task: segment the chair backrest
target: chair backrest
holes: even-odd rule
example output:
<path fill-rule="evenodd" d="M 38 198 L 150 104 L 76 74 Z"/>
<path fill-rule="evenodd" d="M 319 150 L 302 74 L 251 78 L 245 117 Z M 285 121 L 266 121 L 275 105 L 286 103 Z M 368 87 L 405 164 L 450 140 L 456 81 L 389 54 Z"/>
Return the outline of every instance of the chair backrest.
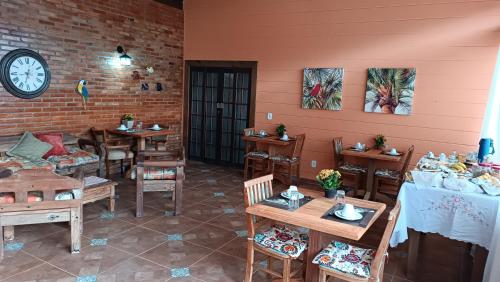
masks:
<path fill-rule="evenodd" d="M 407 170 L 412 157 L 412 155 L 414 151 L 414 145 L 411 145 L 408 150 L 406 154 L 402 169 L 401 168 L 400 173 L 398 179 L 400 183 L 403 183 L 405 176 L 405 174 Z"/>
<path fill-rule="evenodd" d="M 94 140 L 94 141 L 107 143 L 106 142 L 108 138 L 107 133 L 105 129 L 99 130 L 94 127 L 91 127 L 90 130 L 91 135 Z"/>
<path fill-rule="evenodd" d="M 292 154 L 292 158 L 299 158 L 301 157 L 301 153 L 304 145 L 305 139 L 305 134 L 301 134 L 294 137 L 296 138 Z"/>
<path fill-rule="evenodd" d="M 256 146 L 257 145 L 253 143 L 255 142 L 245 142 L 245 153 L 249 153 L 249 152 L 254 150 Z M 243 131 L 243 136 L 249 136 L 255 134 L 255 128 L 245 128 Z"/>
<path fill-rule="evenodd" d="M 273 177 L 272 173 L 261 177 L 249 180 L 244 182 L 244 197 L 245 207 L 249 207 L 262 201 L 267 198 L 271 197 L 273 194 L 272 185 Z"/>
<path fill-rule="evenodd" d="M 389 214 L 388 221 L 379 246 L 376 251 L 375 257 L 372 262 L 371 269 L 371 274 L 370 281 L 377 281 L 378 278 L 381 272 L 383 272 L 383 266 L 385 262 L 384 258 L 385 258 L 389 244 L 390 239 L 394 230 L 396 223 L 400 213 L 401 205 L 399 199 L 396 204 Z"/>
<path fill-rule="evenodd" d="M 342 151 L 343 149 L 343 138 L 341 137 L 334 137 L 333 140 L 333 153 L 335 165 L 338 167 L 338 166 L 342 165 L 343 159 Z"/>

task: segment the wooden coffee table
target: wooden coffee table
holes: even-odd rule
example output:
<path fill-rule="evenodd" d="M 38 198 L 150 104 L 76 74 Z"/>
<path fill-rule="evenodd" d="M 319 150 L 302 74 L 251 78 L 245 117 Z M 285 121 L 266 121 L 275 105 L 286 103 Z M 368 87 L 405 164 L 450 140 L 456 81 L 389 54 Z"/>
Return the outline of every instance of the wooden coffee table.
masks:
<path fill-rule="evenodd" d="M 115 187 L 117 184 L 116 182 L 106 179 L 94 176 L 89 176 L 84 178 L 84 184 L 85 182 L 84 191 L 83 204 L 91 203 L 99 200 L 109 198 L 109 211 L 114 213 L 115 205 Z"/>

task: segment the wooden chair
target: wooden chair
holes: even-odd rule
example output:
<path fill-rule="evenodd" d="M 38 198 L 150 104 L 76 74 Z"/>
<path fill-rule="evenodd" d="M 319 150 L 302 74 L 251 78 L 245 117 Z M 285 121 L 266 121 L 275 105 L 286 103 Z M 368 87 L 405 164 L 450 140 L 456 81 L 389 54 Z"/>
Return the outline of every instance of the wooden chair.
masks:
<path fill-rule="evenodd" d="M 164 136 L 154 136 L 147 139 L 146 148 L 149 150 L 154 148 L 154 150 L 160 150 L 161 146 L 165 147 L 166 149 L 167 141 L 167 137 L 166 135 Z M 165 125 L 159 124 L 159 127 L 163 129 L 170 129 L 169 126 Z"/>
<path fill-rule="evenodd" d="M 134 154 L 131 150 L 131 144 L 129 140 L 121 138 L 111 138 L 106 130 L 99 130 L 93 127 L 90 130 L 90 132 L 95 141 L 104 143 L 105 153 L 106 178 L 109 178 L 110 174 L 111 164 L 112 161 L 120 161 L 121 174 L 124 175 L 124 160 L 130 160 L 130 167 L 132 167 L 134 162 Z"/>
<path fill-rule="evenodd" d="M 262 232 L 256 233 L 256 229 L 269 225 L 273 222 L 247 214 L 248 239 L 247 246 L 247 261 L 245 278 L 244 282 L 251 282 L 252 280 L 254 269 L 262 271 L 272 276 L 280 278 L 287 282 L 301 270 L 305 271 L 306 254 L 304 245 L 302 245 L 302 250 L 297 249 L 296 253 L 288 254 L 269 246 L 265 246 L 265 241 L 262 240 L 269 231 L 277 230 L 281 232 L 285 232 L 290 236 L 294 238 L 299 238 L 296 236 L 302 236 L 296 231 L 289 230 L 285 227 L 275 227 L 274 224 L 268 232 Z M 258 203 L 272 196 L 273 192 L 272 187 L 273 175 L 267 175 L 244 182 L 244 194 L 245 208 Z M 267 256 L 267 268 L 260 267 L 259 264 L 254 262 L 254 258 L 255 250 Z M 282 261 L 283 265 L 283 270 L 281 274 L 272 270 L 272 262 L 273 258 Z M 292 260 L 297 259 L 302 254 L 303 266 L 292 272 L 291 266 Z M 306 241 L 301 239 L 304 244 Z"/>
<path fill-rule="evenodd" d="M 406 154 L 402 168 L 399 171 L 397 170 L 379 169 L 375 171 L 374 182 L 375 186 L 373 190 L 373 199 L 377 200 L 381 200 L 385 202 L 394 203 L 396 199 L 399 192 L 400 188 L 404 181 L 406 172 L 410 163 L 414 149 L 413 144 L 408 150 Z"/>
<path fill-rule="evenodd" d="M 174 215 L 178 215 L 181 213 L 182 193 L 182 188 L 185 177 L 184 171 L 185 163 L 185 159 L 184 148 L 179 152 L 155 151 L 139 151 L 138 155 L 136 171 L 136 183 L 137 189 L 136 194 L 137 200 L 136 217 L 143 217 L 143 193 L 156 191 L 165 192 L 171 191 L 173 194 L 172 198 L 175 202 Z"/>
<path fill-rule="evenodd" d="M 320 275 L 319 282 L 326 282 L 328 275 L 345 281 L 365 281 L 376 282 L 383 281 L 384 267 L 386 258 L 388 255 L 387 251 L 388 249 L 390 237 L 391 237 L 400 212 L 400 201 L 397 201 L 396 205 L 391 211 L 388 218 L 388 222 L 377 250 L 362 249 L 358 248 L 365 251 L 365 255 L 370 254 L 369 270 L 369 275 L 366 277 L 362 277 L 358 274 L 344 272 L 337 269 L 339 265 L 338 263 L 335 267 L 330 264 L 333 260 L 332 255 L 339 249 L 334 246 L 337 244 L 331 244 L 314 258 L 313 263 L 316 263 L 320 265 Z M 341 244 L 345 250 L 346 247 L 352 248 L 353 246 L 340 242 L 336 242 Z M 340 254 L 341 250 L 336 254 Z"/>
<path fill-rule="evenodd" d="M 358 190 L 363 188 L 365 184 L 365 180 L 366 176 L 367 168 L 346 162 L 342 154 L 343 146 L 343 137 L 333 137 L 333 153 L 334 157 L 335 169 L 339 171 L 343 176 L 347 176 L 349 178 L 353 178 L 356 184 L 354 188 L 354 195 L 357 196 L 358 194 Z M 367 194 L 369 189 L 364 189 Z"/>
<path fill-rule="evenodd" d="M 285 182 L 286 185 L 291 185 L 294 173 L 296 177 L 296 182 L 298 182 L 300 178 L 300 167 L 301 155 L 305 140 L 305 134 L 301 134 L 296 136 L 293 144 L 293 149 L 290 156 L 270 156 L 272 170 L 273 176 L 276 172 L 278 174 L 282 174 L 284 179 L 288 179 Z"/>
<path fill-rule="evenodd" d="M 266 148 L 262 148 L 258 146 L 258 144 L 247 142 L 245 148 L 244 176 L 244 180 L 248 180 L 248 173 L 250 169 L 252 173 L 252 177 L 256 177 L 260 173 L 266 173 L 269 169 L 269 155 Z M 246 128 L 243 133 L 245 136 L 249 136 L 255 133 L 255 128 Z"/>

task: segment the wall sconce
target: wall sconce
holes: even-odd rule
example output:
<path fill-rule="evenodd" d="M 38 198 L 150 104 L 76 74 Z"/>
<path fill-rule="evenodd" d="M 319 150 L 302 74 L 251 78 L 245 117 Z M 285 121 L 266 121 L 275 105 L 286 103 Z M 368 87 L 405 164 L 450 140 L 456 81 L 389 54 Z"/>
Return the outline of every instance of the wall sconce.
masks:
<path fill-rule="evenodd" d="M 131 60 L 132 58 L 126 54 L 126 53 L 122 46 L 118 46 L 117 48 L 117 52 L 123 55 L 120 55 L 120 63 L 121 65 L 130 66 L 131 64 Z"/>

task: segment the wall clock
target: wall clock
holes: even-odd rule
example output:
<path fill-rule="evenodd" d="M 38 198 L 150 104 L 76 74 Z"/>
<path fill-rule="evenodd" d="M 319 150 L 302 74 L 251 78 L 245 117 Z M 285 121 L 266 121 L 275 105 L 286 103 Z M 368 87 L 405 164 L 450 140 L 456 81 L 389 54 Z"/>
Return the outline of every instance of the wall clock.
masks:
<path fill-rule="evenodd" d="M 41 55 L 31 50 L 25 49 L 17 49 L 9 52 L 0 60 L 0 81 L 6 90 L 14 96 L 25 99 L 32 99 L 37 97 L 44 93 L 49 86 L 51 77 L 48 65 Z"/>

